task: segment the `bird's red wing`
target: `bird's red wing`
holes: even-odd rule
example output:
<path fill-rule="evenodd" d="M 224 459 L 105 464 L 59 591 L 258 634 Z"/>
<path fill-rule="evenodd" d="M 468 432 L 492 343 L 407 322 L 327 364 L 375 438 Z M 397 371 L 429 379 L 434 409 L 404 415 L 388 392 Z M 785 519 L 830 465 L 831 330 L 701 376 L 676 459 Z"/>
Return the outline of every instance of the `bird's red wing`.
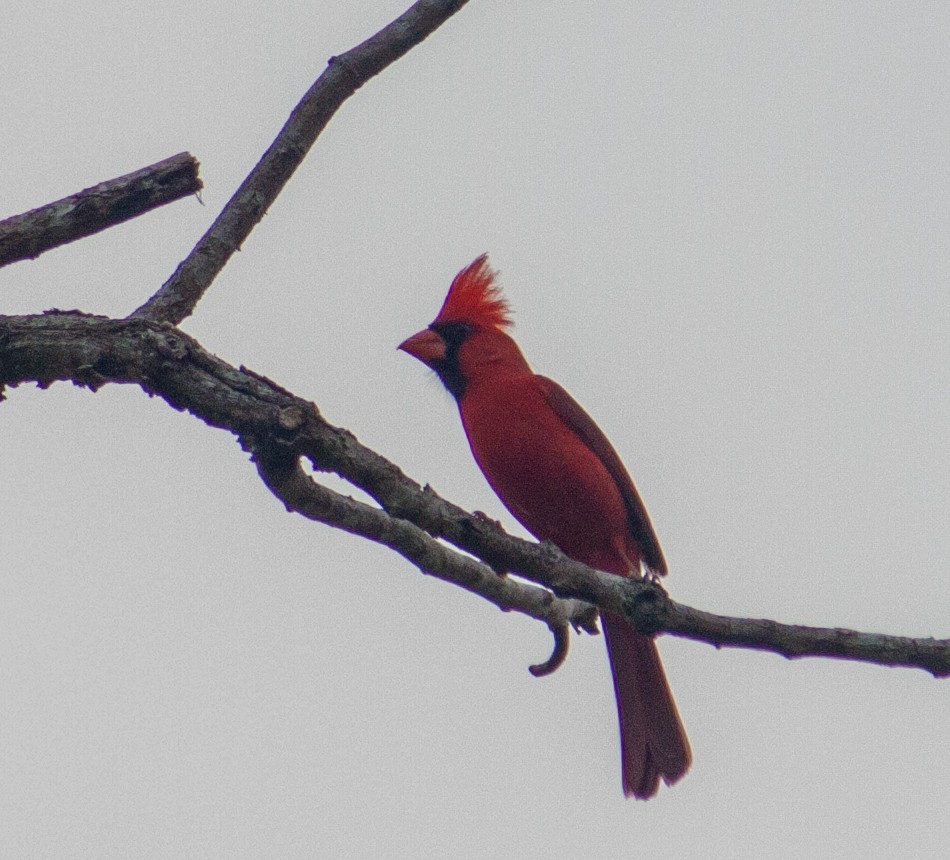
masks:
<path fill-rule="evenodd" d="M 648 514 L 631 478 L 619 456 L 603 432 L 574 398 L 561 385 L 546 377 L 539 375 L 535 377 L 540 384 L 550 406 L 558 416 L 600 460 L 617 485 L 626 506 L 631 535 L 639 546 L 643 560 L 653 573 L 662 576 L 668 572 L 665 559 Z"/>

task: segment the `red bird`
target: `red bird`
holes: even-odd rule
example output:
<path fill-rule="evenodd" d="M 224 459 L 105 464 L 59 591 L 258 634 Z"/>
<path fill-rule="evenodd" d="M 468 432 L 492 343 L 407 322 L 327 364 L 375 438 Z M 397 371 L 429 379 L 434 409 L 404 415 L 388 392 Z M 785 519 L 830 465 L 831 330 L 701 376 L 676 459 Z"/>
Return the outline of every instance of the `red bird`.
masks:
<path fill-rule="evenodd" d="M 539 540 L 550 540 L 571 558 L 608 573 L 639 578 L 643 566 L 656 575 L 666 575 L 667 566 L 648 514 L 621 460 L 601 430 L 574 399 L 557 383 L 533 372 L 513 339 L 503 330 L 511 325 L 509 309 L 484 254 L 456 276 L 435 322 L 398 346 L 434 370 L 457 401 L 470 448 L 486 479 L 509 511 Z M 660 778 L 672 785 L 684 775 L 692 762 L 690 748 L 653 639 L 639 633 L 620 617 L 604 612 L 602 620 L 613 678 L 620 728 L 624 795 L 645 799 L 657 794 Z"/>

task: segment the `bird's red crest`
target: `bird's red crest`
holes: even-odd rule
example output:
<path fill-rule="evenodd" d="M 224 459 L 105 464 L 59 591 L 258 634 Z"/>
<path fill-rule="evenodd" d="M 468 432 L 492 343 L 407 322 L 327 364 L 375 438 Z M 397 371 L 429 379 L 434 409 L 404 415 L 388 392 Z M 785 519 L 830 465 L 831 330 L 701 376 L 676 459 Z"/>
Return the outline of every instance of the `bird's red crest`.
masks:
<path fill-rule="evenodd" d="M 487 254 L 483 254 L 467 267 L 458 273 L 452 283 L 444 303 L 435 322 L 467 322 L 486 327 L 507 327 L 512 325 L 509 305 L 495 281 L 497 273 L 489 267 Z"/>

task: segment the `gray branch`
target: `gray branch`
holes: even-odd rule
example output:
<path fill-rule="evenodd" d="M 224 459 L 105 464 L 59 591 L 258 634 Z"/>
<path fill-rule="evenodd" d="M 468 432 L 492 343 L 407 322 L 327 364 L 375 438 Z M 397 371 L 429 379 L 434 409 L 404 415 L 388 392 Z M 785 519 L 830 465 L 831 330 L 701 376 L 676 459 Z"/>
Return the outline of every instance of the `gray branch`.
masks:
<path fill-rule="evenodd" d="M 198 162 L 191 154 L 184 152 L 129 174 L 104 182 L 62 199 L 25 213 L 0 221 L 0 267 L 25 259 L 34 259 L 46 251 L 107 229 L 163 205 L 198 192 L 203 187 L 198 175 Z"/>
<path fill-rule="evenodd" d="M 262 218 L 340 106 L 359 88 L 422 41 L 464 5 L 469 0 L 420 0 L 379 32 L 348 52 L 329 59 L 327 67 L 293 111 L 274 141 L 226 205 L 209 229 L 165 284 L 130 316 L 178 324 L 190 315 L 216 276 Z"/>
<path fill-rule="evenodd" d="M 394 550 L 422 571 L 483 597 L 505 611 L 517 611 L 546 623 L 554 635 L 555 645 L 551 656 L 545 663 L 529 666 L 530 671 L 537 676 L 549 674 L 557 669 L 568 656 L 569 625 L 596 635 L 597 609 L 583 601 L 556 598 L 549 590 L 502 575 L 476 559 L 455 552 L 410 521 L 392 517 L 382 510 L 331 490 L 312 480 L 301 468 L 300 458 L 284 447 L 271 445 L 254 452 L 261 479 L 285 505 L 287 510 L 377 542 Z"/>
<path fill-rule="evenodd" d="M 252 455 L 262 480 L 290 511 L 370 539 L 395 550 L 422 571 L 475 593 L 505 610 L 520 612 L 546 623 L 554 634 L 554 649 L 547 662 L 530 668 L 536 675 L 554 671 L 567 656 L 568 629 L 596 633 L 596 609 L 623 615 L 647 634 L 668 633 L 720 646 L 754 648 L 792 657 L 820 656 L 923 669 L 938 677 L 950 676 L 950 640 L 920 639 L 782 624 L 772 621 L 718 616 L 675 603 L 656 583 L 625 579 L 589 568 L 564 556 L 555 546 L 516 539 L 482 515 L 469 513 L 408 478 L 397 466 L 359 443 L 353 434 L 324 420 L 316 406 L 246 368 L 235 368 L 210 353 L 174 325 L 190 315 L 210 283 L 267 210 L 337 109 L 356 89 L 416 45 L 465 4 L 466 0 L 421 0 L 376 35 L 330 63 L 291 116 L 269 150 L 178 270 L 151 299 L 126 319 L 119 320 L 72 311 L 0 318 L 0 401 L 5 387 L 32 381 L 42 388 L 61 380 L 95 390 L 106 384 L 133 384 L 214 427 L 232 432 Z M 82 207 L 71 198 L 19 218 L 31 219 L 23 236 L 0 247 L 21 260 L 144 211 L 149 194 L 105 198 L 102 185 L 81 194 Z M 304 459 L 318 471 L 331 471 L 367 493 L 379 506 L 362 503 L 320 485 L 301 468 Z M 171 181 L 158 186 L 192 194 L 198 184 L 195 159 L 183 154 L 183 191 Z M 83 228 L 63 229 L 70 217 Z"/>
<path fill-rule="evenodd" d="M 605 574 L 567 558 L 550 544 L 537 544 L 507 535 L 498 524 L 456 506 L 408 478 L 397 466 L 361 444 L 352 433 L 327 423 L 315 406 L 252 371 L 232 366 L 204 350 L 198 342 L 175 327 L 142 319 L 117 320 L 71 312 L 52 312 L 42 315 L 0 317 L 0 389 L 30 381 L 44 387 L 61 380 L 96 390 L 108 383 L 131 383 L 214 426 L 232 432 L 252 452 L 264 481 L 290 510 L 392 547 L 424 572 L 459 585 L 499 606 L 543 620 L 559 636 L 570 624 L 593 633 L 591 606 L 625 615 L 643 632 L 672 634 L 720 646 L 752 648 L 792 657 L 828 657 L 923 669 L 938 677 L 950 676 L 950 640 L 921 639 L 791 625 L 765 620 L 732 618 L 707 613 L 673 602 L 658 585 Z M 321 486 L 300 470 L 299 458 L 307 458 L 318 471 L 332 471 L 369 494 L 381 507 L 362 504 Z M 556 667 L 562 642 L 556 639 L 555 653 L 541 671 Z M 542 588 L 533 588 L 498 572 L 514 573 Z"/>

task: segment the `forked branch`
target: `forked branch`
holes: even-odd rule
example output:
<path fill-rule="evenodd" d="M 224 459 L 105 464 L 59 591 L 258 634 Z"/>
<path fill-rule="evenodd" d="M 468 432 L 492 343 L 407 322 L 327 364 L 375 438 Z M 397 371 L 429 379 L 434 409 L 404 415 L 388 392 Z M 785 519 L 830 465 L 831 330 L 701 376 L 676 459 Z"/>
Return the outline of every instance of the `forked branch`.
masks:
<path fill-rule="evenodd" d="M 597 609 L 623 615 L 645 633 L 666 633 L 724 646 L 767 650 L 787 657 L 820 656 L 923 669 L 938 677 L 950 676 L 950 640 L 920 639 L 780 624 L 774 621 L 721 617 L 673 602 L 658 585 L 605 574 L 566 557 L 550 544 L 536 544 L 507 535 L 497 524 L 463 510 L 406 477 L 397 466 L 359 443 L 352 434 L 325 421 L 315 406 L 249 369 L 231 367 L 174 326 L 190 314 L 211 282 L 267 210 L 337 109 L 357 88 L 415 46 L 465 4 L 466 0 L 420 0 L 384 29 L 348 53 L 332 59 L 261 160 L 176 272 L 144 305 L 123 321 L 71 311 L 0 318 L 0 400 L 5 387 L 32 381 L 42 387 L 64 380 L 94 390 L 111 383 L 133 384 L 213 426 L 233 433 L 253 456 L 263 481 L 290 511 L 370 539 L 396 551 L 422 571 L 478 595 L 507 611 L 516 611 L 546 623 L 555 636 L 552 657 L 532 669 L 535 675 L 553 672 L 566 657 L 569 628 L 595 633 Z M 28 257 L 161 204 L 161 193 L 180 196 L 199 188 L 195 160 L 185 154 L 162 164 L 172 168 L 176 181 L 156 181 L 151 191 L 110 198 L 100 186 L 82 194 L 97 204 L 77 212 L 66 200 L 25 215 L 6 246 L 8 259 Z M 379 506 L 365 504 L 324 487 L 301 468 L 304 459 L 318 471 L 331 471 L 367 493 Z M 151 188 L 157 166 L 122 179 L 132 188 Z"/>
<path fill-rule="evenodd" d="M 319 135 L 339 108 L 356 90 L 423 40 L 469 1 L 465 0 L 420 0 L 376 34 L 346 53 L 330 58 L 327 67 L 295 108 L 272 144 L 223 209 L 209 229 L 162 287 L 144 304 L 132 313 L 133 317 L 178 324 L 190 315 L 213 280 L 259 222 L 308 153 Z"/>
<path fill-rule="evenodd" d="M 674 602 L 656 585 L 606 574 L 569 559 L 550 544 L 537 544 L 507 535 L 498 524 L 465 511 L 411 480 L 394 464 L 360 443 L 352 434 L 325 421 L 314 404 L 243 368 L 235 368 L 203 349 L 197 341 L 172 326 L 140 320 L 116 320 L 73 313 L 50 313 L 43 315 L 0 318 L 0 388 L 32 381 L 45 386 L 62 379 L 95 390 L 108 383 L 131 383 L 214 426 L 234 433 L 253 454 L 265 483 L 290 510 L 391 547 L 428 574 L 460 586 L 502 608 L 540 619 L 556 632 L 570 625 L 593 633 L 593 606 L 626 616 L 644 632 L 676 635 L 715 645 L 766 650 L 788 657 L 815 656 L 925 669 L 936 677 L 950 676 L 950 640 L 922 639 L 782 624 L 768 620 L 733 618 L 706 613 Z M 368 493 L 380 507 L 361 503 L 320 485 L 300 469 L 299 460 L 306 457 L 317 470 L 331 471 Z M 505 570 L 536 585 L 498 574 Z"/>

